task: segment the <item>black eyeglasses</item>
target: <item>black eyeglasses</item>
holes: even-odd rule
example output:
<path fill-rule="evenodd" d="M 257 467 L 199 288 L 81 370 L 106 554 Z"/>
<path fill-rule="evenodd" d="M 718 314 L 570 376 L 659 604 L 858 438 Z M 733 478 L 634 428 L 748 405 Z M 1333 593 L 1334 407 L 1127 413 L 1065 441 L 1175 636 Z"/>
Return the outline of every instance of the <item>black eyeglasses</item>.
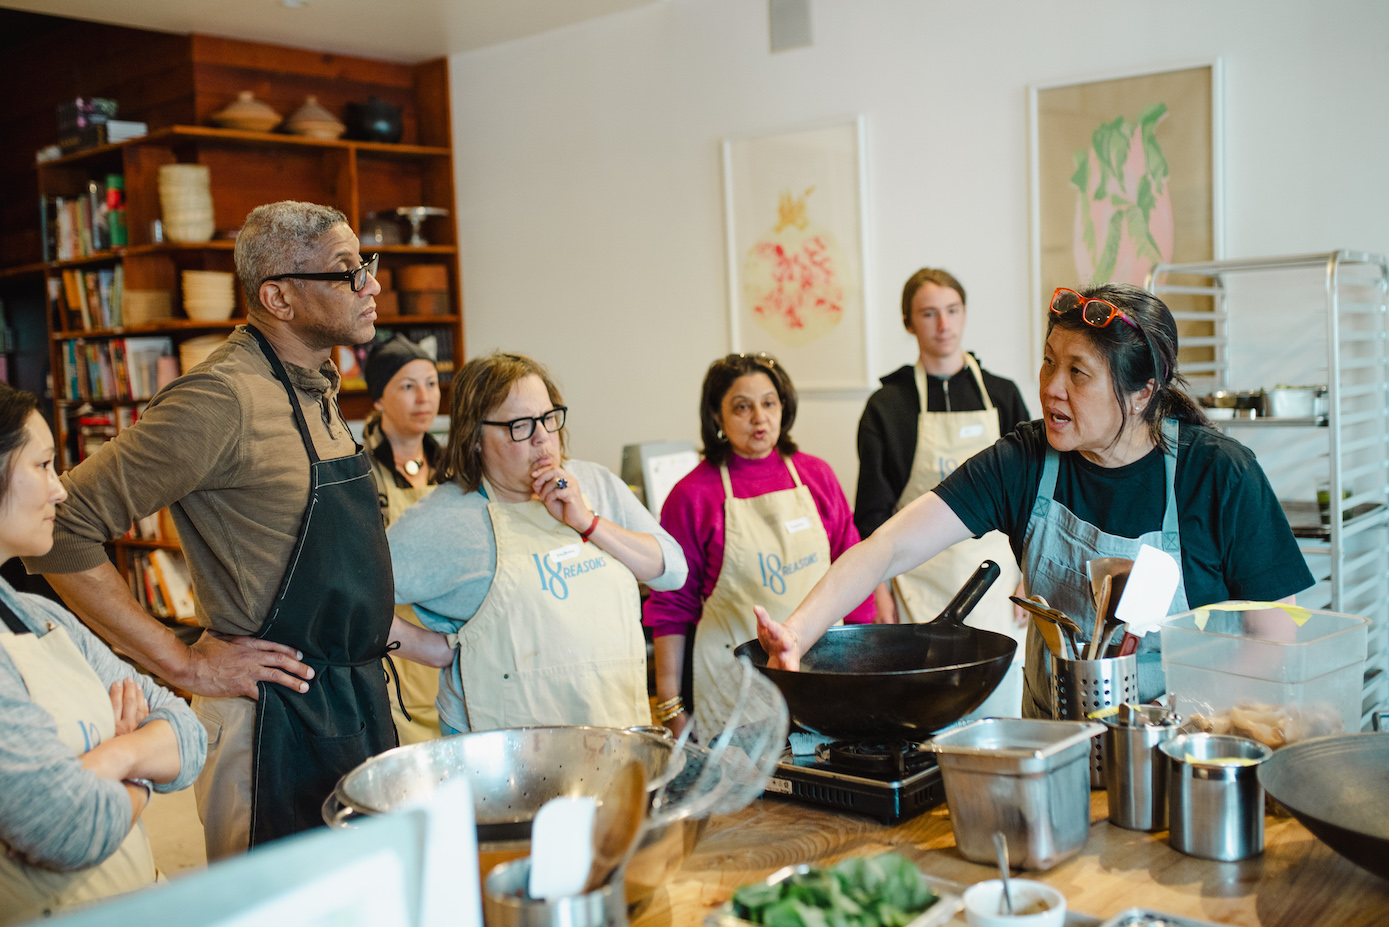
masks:
<path fill-rule="evenodd" d="M 366 260 L 357 268 L 347 271 L 315 273 L 289 273 L 276 275 L 264 278 L 261 283 L 285 279 L 321 280 L 326 281 L 348 281 L 354 293 L 360 292 L 367 284 L 368 276 L 375 277 L 379 262 L 379 254 L 374 254 L 370 259 Z"/>
<path fill-rule="evenodd" d="M 481 424 L 508 428 L 513 442 L 521 442 L 531 439 L 534 434 L 537 423 L 542 424 L 547 432 L 554 433 L 558 431 L 564 426 L 567 410 L 567 406 L 557 406 L 541 416 L 531 417 L 523 417 L 504 422 L 484 421 Z"/>

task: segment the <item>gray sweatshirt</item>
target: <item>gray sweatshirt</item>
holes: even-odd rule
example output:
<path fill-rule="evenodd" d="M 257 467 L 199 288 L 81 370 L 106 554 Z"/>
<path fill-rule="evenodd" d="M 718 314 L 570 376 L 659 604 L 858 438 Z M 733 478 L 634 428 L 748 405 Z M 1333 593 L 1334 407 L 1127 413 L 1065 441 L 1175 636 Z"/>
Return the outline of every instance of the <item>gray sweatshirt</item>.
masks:
<path fill-rule="evenodd" d="M 457 483 L 447 483 L 405 511 L 387 530 L 394 576 L 396 603 L 412 604 L 423 624 L 430 629 L 453 634 L 475 615 L 489 591 L 496 568 L 496 543 L 485 497 L 479 492 L 465 493 Z M 688 575 L 683 550 L 617 476 L 598 463 L 566 459 L 564 466 L 575 476 L 594 513 L 630 531 L 652 534 L 659 544 L 664 558 L 664 573 L 645 584 L 654 590 L 681 589 Z M 453 666 L 441 672 L 438 706 L 441 718 L 457 730 L 468 730 L 457 659 Z"/>
<path fill-rule="evenodd" d="M 74 871 L 99 864 L 116 851 L 131 829 L 132 804 L 122 783 L 99 778 L 81 767 L 80 759 L 60 741 L 52 715 L 31 701 L 22 677 L 4 647 L 0 645 L 0 842 L 21 854 L 30 864 L 59 871 Z M 49 621 L 63 628 L 106 687 L 129 676 L 138 679 L 151 709 L 145 723 L 163 719 L 171 724 L 177 737 L 180 760 L 179 776 L 171 783 L 153 785 L 160 792 L 176 791 L 192 784 L 202 768 L 206 754 L 206 731 L 186 703 L 125 663 L 68 611 L 42 596 L 21 594 L 0 578 L 0 596 L 40 638 L 46 633 Z M 0 623 L 0 641 L 9 636 L 9 629 Z"/>

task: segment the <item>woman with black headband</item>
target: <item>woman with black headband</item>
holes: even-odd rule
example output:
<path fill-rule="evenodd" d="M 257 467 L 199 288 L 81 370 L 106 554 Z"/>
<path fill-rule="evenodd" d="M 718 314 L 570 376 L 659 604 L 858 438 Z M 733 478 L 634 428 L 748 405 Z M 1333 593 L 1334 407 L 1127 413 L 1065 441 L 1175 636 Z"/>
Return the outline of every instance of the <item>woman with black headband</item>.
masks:
<path fill-rule="evenodd" d="M 1213 428 L 1186 391 L 1177 369 L 1178 333 L 1171 312 L 1157 297 L 1130 285 L 1110 284 L 1078 292 L 1061 287 L 1052 295 L 1039 386 L 1042 420 L 1027 423 L 963 464 L 932 491 L 913 502 L 838 561 L 783 626 L 759 619 L 759 634 L 774 663 L 793 669 L 813 642 L 878 583 L 914 567 L 957 541 L 996 529 L 1008 535 L 1029 595 L 1040 595 L 1087 627 L 1095 615 L 1085 563 L 1096 557 L 1134 558 L 1144 543 L 1169 552 L 1178 562 L 1182 577 L 1168 614 L 1228 599 L 1288 600 L 1314 583 L 1266 477 L 1249 449 Z M 1023 713 L 1037 718 L 1051 715 L 1049 686 L 1042 669 L 1042 642 L 1034 627 L 1028 635 Z M 1147 634 L 1139 648 L 1139 696 L 1146 701 L 1165 691 L 1156 634 Z"/>

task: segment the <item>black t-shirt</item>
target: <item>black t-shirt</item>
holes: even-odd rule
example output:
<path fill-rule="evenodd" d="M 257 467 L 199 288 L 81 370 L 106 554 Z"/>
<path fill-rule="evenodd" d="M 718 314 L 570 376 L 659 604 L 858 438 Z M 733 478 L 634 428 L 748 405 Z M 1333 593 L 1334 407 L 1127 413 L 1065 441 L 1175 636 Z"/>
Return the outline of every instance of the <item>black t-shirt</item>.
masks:
<path fill-rule="evenodd" d="M 853 519 L 861 537 L 867 537 L 889 518 L 909 480 L 917 448 L 920 397 L 915 382 L 915 365 L 907 365 L 880 379 L 883 386 L 870 397 L 858 425 L 859 470 Z M 966 366 L 950 378 L 927 376 L 927 401 L 932 411 L 979 411 L 985 406 L 972 372 Z M 1001 436 L 1030 418 L 1016 383 L 981 369 L 985 388 L 998 413 Z"/>
<path fill-rule="evenodd" d="M 1181 424 L 1179 432 L 1175 493 L 1179 514 L 1184 585 L 1191 608 L 1230 599 L 1276 600 L 1305 590 L 1314 583 L 1276 497 L 1252 451 L 1213 428 Z M 1043 423 L 1029 421 L 991 447 L 963 463 L 934 490 L 977 536 L 995 528 L 1006 533 L 1019 560 L 1028 521 L 1036 498 L 1047 446 Z M 1119 468 L 1101 468 L 1075 452 L 1062 452 L 1054 498 L 1077 516 L 1107 533 L 1132 539 L 1161 527 L 1165 509 L 1166 481 L 1163 451 L 1156 449 L 1138 461 Z"/>

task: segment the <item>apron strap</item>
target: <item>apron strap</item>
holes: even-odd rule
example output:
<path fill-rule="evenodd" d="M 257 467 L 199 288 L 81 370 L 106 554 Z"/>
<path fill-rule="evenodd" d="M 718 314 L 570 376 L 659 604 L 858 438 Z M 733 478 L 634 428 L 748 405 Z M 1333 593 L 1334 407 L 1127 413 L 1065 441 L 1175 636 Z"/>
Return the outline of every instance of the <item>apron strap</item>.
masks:
<path fill-rule="evenodd" d="M 965 352 L 964 357 L 966 365 L 971 371 L 976 384 L 979 390 L 984 406 L 984 411 L 993 411 L 995 407 L 993 405 L 982 378 L 982 371 L 971 353 Z"/>
<path fill-rule="evenodd" d="M 14 611 L 9 604 L 0 599 L 0 617 L 8 628 L 16 635 L 29 633 L 33 633 L 29 627 L 23 623 L 23 622 Z"/>
<path fill-rule="evenodd" d="M 796 488 L 800 488 L 803 484 L 796 468 L 790 457 L 783 457 L 784 462 L 788 469 L 793 479 Z"/>
<path fill-rule="evenodd" d="M 320 459 L 311 439 L 306 420 L 299 400 L 282 362 L 262 332 L 255 326 L 248 323 L 246 328 L 254 336 L 272 368 L 273 373 L 287 392 L 296 424 L 310 461 L 311 465 L 318 463 Z"/>
<path fill-rule="evenodd" d="M 1180 540 L 1179 516 L 1175 493 L 1176 468 L 1179 436 L 1179 426 L 1177 421 L 1169 418 L 1164 420 L 1162 427 L 1168 446 L 1165 456 L 1165 464 L 1167 481 L 1165 509 L 1162 527 L 1162 550 L 1179 558 L 1181 549 Z"/>
<path fill-rule="evenodd" d="M 1059 471 L 1059 453 L 1048 444 L 1045 454 L 1042 474 L 1038 485 L 1037 498 L 1041 500 L 1046 500 L 1049 504 L 1053 499 Z"/>

